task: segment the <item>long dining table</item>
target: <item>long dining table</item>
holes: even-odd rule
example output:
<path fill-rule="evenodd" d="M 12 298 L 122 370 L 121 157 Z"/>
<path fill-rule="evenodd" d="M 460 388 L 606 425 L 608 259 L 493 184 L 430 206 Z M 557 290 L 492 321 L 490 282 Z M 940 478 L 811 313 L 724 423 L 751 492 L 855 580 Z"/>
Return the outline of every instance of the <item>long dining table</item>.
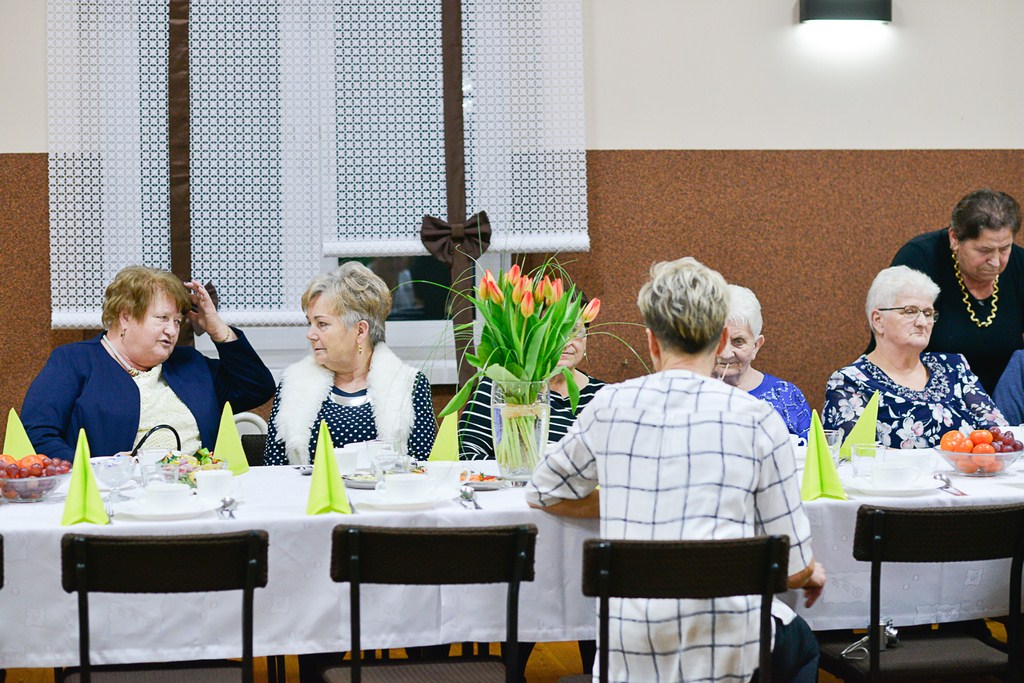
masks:
<path fill-rule="evenodd" d="M 915 489 L 911 495 L 869 495 L 847 485 L 848 501 L 822 498 L 804 503 L 812 530 L 812 546 L 815 557 L 825 565 L 827 578 L 826 586 L 818 602 L 810 608 L 804 607 L 796 591 L 790 591 L 784 598 L 816 630 L 864 628 L 868 625 L 870 586 L 870 563 L 853 560 L 852 551 L 857 511 L 864 504 L 904 508 L 947 507 L 966 505 L 998 505 L 1024 502 L 1024 462 L 1011 465 L 1006 472 L 990 477 L 977 477 L 958 474 L 937 454 L 930 451 L 918 453 L 931 461 L 925 470 L 945 474 L 954 486 L 967 495 L 959 496 L 940 490 L 941 482 L 932 480 L 933 486 L 923 490 Z M 892 619 L 896 626 L 950 622 L 1007 614 L 1010 560 L 991 561 L 926 564 L 886 563 L 882 570 L 882 617 Z M 839 465 L 840 478 L 845 482 L 853 480 L 851 463 L 844 462 Z"/>
<path fill-rule="evenodd" d="M 0 532 L 4 539 L 5 580 L 0 592 L 0 668 L 68 666 L 78 663 L 77 608 L 75 598 L 61 589 L 59 553 L 60 537 L 67 533 L 108 534 L 203 534 L 252 529 L 266 529 L 270 538 L 268 586 L 256 591 L 254 652 L 257 656 L 345 651 L 349 642 L 347 585 L 334 583 L 329 576 L 331 530 L 339 523 L 415 527 L 454 527 L 529 523 L 538 526 L 535 580 L 522 586 L 519 638 L 539 642 L 593 639 L 597 630 L 593 601 L 580 594 L 581 547 L 584 540 L 598 535 L 598 521 L 560 518 L 526 506 L 521 488 L 478 492 L 481 510 L 467 510 L 453 500 L 413 512 L 366 509 L 373 492 L 349 489 L 358 514 L 305 514 L 311 478 L 290 467 L 259 467 L 237 478 L 241 503 L 234 519 L 222 519 L 213 512 L 178 521 L 144 521 L 118 514 L 111 525 L 60 526 L 63 496 L 32 504 L 0 503 Z M 234 657 L 240 655 L 240 599 L 237 592 L 187 595 L 94 595 L 90 601 L 93 663 L 117 663 Z M 950 476 L 969 495 L 958 498 L 936 489 L 912 496 L 869 496 L 850 491 L 850 500 L 819 499 L 804 504 L 812 526 L 814 555 L 826 566 L 828 581 L 820 601 L 809 609 L 803 607 L 797 590 L 783 596 L 816 630 L 867 626 L 869 565 L 852 560 L 851 550 L 856 512 L 861 503 L 919 507 L 1009 503 L 1024 499 L 1024 465 L 1006 474 L 987 479 Z M 505 638 L 505 592 L 502 586 L 437 587 L 366 586 L 363 593 L 363 645 L 372 649 L 470 641 L 493 642 Z M 1008 562 L 886 566 L 884 612 L 898 624 L 945 622 L 1005 613 Z M 936 457 L 934 469 L 949 469 Z M 472 463 L 485 469 L 494 463 Z"/>
<path fill-rule="evenodd" d="M 334 583 L 329 575 L 331 532 L 338 523 L 411 527 L 449 527 L 532 524 L 538 527 L 534 581 L 522 584 L 519 638 L 538 642 L 594 639 L 596 628 L 593 602 L 580 594 L 580 548 L 584 539 L 598 535 L 598 521 L 559 518 L 526 506 L 521 488 L 478 492 L 481 510 L 466 509 L 451 499 L 421 511 L 360 510 L 360 503 L 373 499 L 374 491 L 348 490 L 358 514 L 305 514 L 311 478 L 292 467 L 255 467 L 237 479 L 241 503 L 232 519 L 222 519 L 213 511 L 177 521 L 144 521 L 116 513 L 112 524 L 60 526 L 64 495 L 32 504 L 0 503 L 0 531 L 4 542 L 5 580 L 0 592 L 0 668 L 62 667 L 78 663 L 77 602 L 60 588 L 60 539 L 65 533 L 154 535 L 205 534 L 261 528 L 269 533 L 268 585 L 255 591 L 254 654 L 258 656 L 346 651 L 349 643 L 348 585 Z M 95 594 L 90 596 L 91 650 L 95 664 L 235 657 L 240 655 L 241 594 L 237 592 L 176 595 L 138 595 Z M 500 584 L 462 587 L 364 586 L 362 593 L 362 644 L 368 648 L 386 648 L 472 641 L 491 642 L 504 640 L 506 591 Z M 138 488 L 128 488 L 125 494 L 138 494 Z M 454 567 L 461 557 L 447 558 Z"/>

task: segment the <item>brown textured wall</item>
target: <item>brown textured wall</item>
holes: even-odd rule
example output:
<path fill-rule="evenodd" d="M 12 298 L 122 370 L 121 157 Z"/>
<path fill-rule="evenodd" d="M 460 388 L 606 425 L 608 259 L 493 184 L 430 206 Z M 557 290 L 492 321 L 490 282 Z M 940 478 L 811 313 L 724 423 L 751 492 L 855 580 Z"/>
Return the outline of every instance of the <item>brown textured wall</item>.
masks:
<path fill-rule="evenodd" d="M 878 270 L 887 266 L 897 248 L 914 234 L 947 226 L 950 212 L 958 199 L 973 189 L 990 185 L 1024 200 L 1024 150 L 985 150 L 871 151 L 815 150 L 803 151 L 588 151 L 588 196 L 591 253 L 565 256 L 569 270 L 590 295 L 603 299 L 601 321 L 640 322 L 634 300 L 652 262 L 691 255 L 722 273 L 727 280 L 750 287 L 763 302 L 766 342 L 755 364 L 758 368 L 797 383 L 813 407 L 821 408 L 827 375 L 863 352 L 868 336 L 863 306 L 868 286 Z M 622 344 L 600 335 L 590 342 L 587 367 L 598 377 L 616 381 L 642 373 L 642 368 Z M 647 359 L 641 329 L 622 325 L 603 328 L 620 335 Z"/>
<path fill-rule="evenodd" d="M 592 151 L 588 153 L 588 199 L 592 252 L 565 256 L 568 269 L 588 292 L 604 301 L 600 322 L 640 323 L 634 299 L 652 261 L 692 255 L 757 293 L 764 307 L 766 345 L 757 359 L 757 367 L 797 383 L 814 407 L 821 407 L 825 379 L 832 370 L 851 361 L 863 350 L 868 334 L 861 307 L 870 281 L 909 236 L 946 225 L 951 208 L 961 196 L 978 187 L 992 186 L 1024 200 L 1024 150 L 802 151 Z M 25 390 L 53 347 L 82 337 L 84 333 L 49 329 L 49 271 L 46 156 L 42 154 L 0 154 L 0 255 L 5 261 L 0 296 L 8 304 L 0 308 L 0 411 L 20 406 Z M 611 382 L 641 374 L 643 367 L 627 348 L 608 336 L 594 335 L 585 369 Z M 641 328 L 617 323 L 599 329 L 622 337 L 646 359 Z M 451 387 L 437 387 L 439 407 L 451 394 Z"/>
<path fill-rule="evenodd" d="M 50 313 L 47 159 L 46 154 L 0 154 L 0 257 L 3 263 L 3 276 L 0 280 L 0 298 L 4 303 L 0 308 L 0 432 L 5 432 L 7 411 L 12 407 L 20 408 L 28 384 L 42 366 L 53 346 L 81 339 L 81 333 L 50 330 Z"/>

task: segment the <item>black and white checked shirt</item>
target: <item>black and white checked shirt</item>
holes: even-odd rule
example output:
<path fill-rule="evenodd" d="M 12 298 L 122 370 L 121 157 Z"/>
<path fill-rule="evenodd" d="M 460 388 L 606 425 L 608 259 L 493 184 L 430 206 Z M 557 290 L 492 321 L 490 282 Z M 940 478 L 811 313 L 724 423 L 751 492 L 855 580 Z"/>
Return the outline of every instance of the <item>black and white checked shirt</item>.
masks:
<path fill-rule="evenodd" d="M 528 502 L 542 506 L 587 496 L 600 484 L 601 534 L 605 538 L 643 540 L 727 539 L 769 534 L 787 535 L 790 540 L 789 574 L 794 574 L 811 563 L 810 526 L 802 507 L 795 461 L 786 426 L 772 406 L 722 382 L 682 370 L 670 370 L 602 388 L 563 439 L 549 448 L 526 490 Z M 751 596 L 705 600 L 613 600 L 611 606 L 609 680 L 631 683 L 647 681 L 748 681 L 757 666 L 759 597 Z M 792 612 L 778 601 L 774 612 L 789 622 Z"/>

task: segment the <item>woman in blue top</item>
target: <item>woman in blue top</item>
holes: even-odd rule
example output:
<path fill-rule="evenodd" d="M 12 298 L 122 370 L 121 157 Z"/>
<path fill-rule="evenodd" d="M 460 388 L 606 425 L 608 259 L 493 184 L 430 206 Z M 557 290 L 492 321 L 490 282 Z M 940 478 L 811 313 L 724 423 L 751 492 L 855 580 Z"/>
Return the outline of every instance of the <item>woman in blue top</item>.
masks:
<path fill-rule="evenodd" d="M 894 266 L 880 272 L 872 284 L 867 297 L 866 311 L 876 342 L 874 349 L 833 374 L 827 382 L 823 420 L 825 428 L 842 430 L 845 438 L 873 395 L 878 391 L 877 437 L 882 445 L 903 448 L 937 447 L 943 433 L 952 430 L 968 431 L 1007 423 L 961 354 L 925 352 L 939 311 L 934 307 L 940 288 L 926 275 L 905 266 Z"/>
<path fill-rule="evenodd" d="M 765 340 L 761 333 L 763 325 L 760 302 L 749 288 L 728 284 L 730 304 L 726 327 L 728 331 L 728 342 L 716 359 L 715 376 L 729 384 L 746 391 L 755 397 L 772 405 L 783 418 L 790 433 L 805 438 L 810 428 L 811 411 L 803 394 L 794 384 L 754 369 L 751 365 Z"/>
<path fill-rule="evenodd" d="M 350 260 L 333 272 L 314 277 L 300 301 L 310 325 L 306 335 L 312 354 L 285 369 L 272 408 L 264 460 L 266 465 L 302 464 L 313 462 L 320 420 L 326 421 L 334 447 L 375 439 L 395 441 L 409 454 L 424 460 L 429 455 L 436 432 L 430 384 L 424 375 L 397 358 L 384 342 L 385 322 L 392 306 L 392 296 L 383 280 L 362 264 Z"/>
<path fill-rule="evenodd" d="M 241 332 L 223 323 L 207 291 L 196 281 L 185 283 L 167 271 L 132 265 L 120 271 L 105 292 L 101 320 L 108 331 L 90 340 L 57 347 L 28 389 L 22 408 L 22 420 L 32 444 L 40 454 L 72 460 L 80 428 L 86 431 L 92 454 L 99 456 L 132 450 L 144 433 L 157 424 L 170 424 L 180 434 L 182 449 L 190 453 L 202 447 L 213 449 L 224 404 L 229 401 L 237 412 L 263 405 L 273 394 L 274 382 L 271 374 Z M 217 348 L 219 359 L 207 358 L 192 347 L 176 347 L 179 331 L 187 315 L 194 325 L 209 333 Z M 145 442 L 148 447 L 175 447 L 174 436 L 162 429 Z"/>

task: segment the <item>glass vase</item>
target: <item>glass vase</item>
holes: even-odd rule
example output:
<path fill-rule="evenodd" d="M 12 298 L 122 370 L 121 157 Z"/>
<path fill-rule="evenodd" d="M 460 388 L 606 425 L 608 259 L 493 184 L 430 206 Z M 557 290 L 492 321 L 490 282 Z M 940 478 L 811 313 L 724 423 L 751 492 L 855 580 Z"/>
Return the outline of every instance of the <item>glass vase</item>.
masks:
<path fill-rule="evenodd" d="M 535 382 L 510 381 L 506 382 L 494 382 L 492 390 L 492 418 L 495 453 L 501 475 L 511 486 L 523 486 L 530 478 L 542 455 L 547 444 L 550 414 L 548 385 L 547 381 Z"/>

